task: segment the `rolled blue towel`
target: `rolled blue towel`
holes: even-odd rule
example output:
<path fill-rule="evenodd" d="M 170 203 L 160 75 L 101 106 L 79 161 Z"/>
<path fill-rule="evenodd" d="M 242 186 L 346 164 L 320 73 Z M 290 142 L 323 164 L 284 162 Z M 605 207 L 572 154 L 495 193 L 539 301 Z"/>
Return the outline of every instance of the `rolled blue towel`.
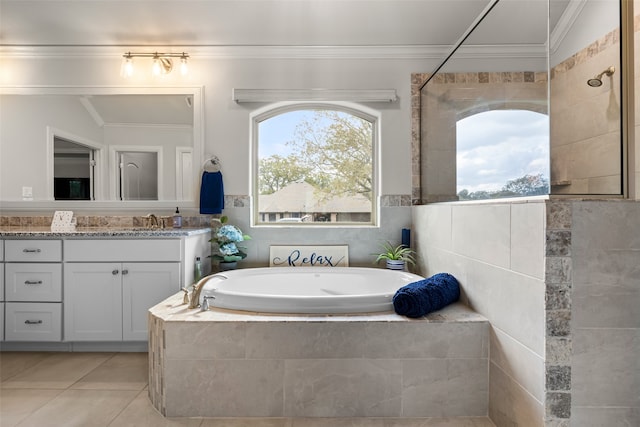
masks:
<path fill-rule="evenodd" d="M 399 289 L 393 297 L 393 304 L 396 313 L 413 318 L 421 317 L 427 314 L 441 309 L 459 299 L 460 295 L 459 283 L 455 277 L 447 273 L 439 273 L 427 278 L 411 283 Z"/>

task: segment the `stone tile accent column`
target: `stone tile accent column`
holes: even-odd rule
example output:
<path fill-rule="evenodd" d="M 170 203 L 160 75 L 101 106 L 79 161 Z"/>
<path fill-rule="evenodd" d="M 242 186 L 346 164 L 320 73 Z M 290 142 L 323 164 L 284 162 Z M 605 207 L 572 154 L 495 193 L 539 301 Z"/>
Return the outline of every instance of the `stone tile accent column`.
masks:
<path fill-rule="evenodd" d="M 571 357 L 572 347 L 571 324 L 571 295 L 572 279 L 571 236 L 572 202 L 550 201 L 547 204 L 546 256 L 545 279 L 546 286 L 545 303 L 546 318 L 545 409 L 545 426 L 563 427 L 568 426 L 571 415 Z"/>

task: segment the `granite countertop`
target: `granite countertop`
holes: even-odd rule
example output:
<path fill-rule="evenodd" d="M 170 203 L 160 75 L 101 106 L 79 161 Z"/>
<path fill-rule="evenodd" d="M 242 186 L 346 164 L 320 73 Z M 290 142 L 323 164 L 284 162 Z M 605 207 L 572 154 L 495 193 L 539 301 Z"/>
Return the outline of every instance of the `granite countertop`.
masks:
<path fill-rule="evenodd" d="M 82 238 L 117 237 L 121 238 L 132 237 L 183 237 L 206 233 L 212 230 L 208 227 L 188 228 L 177 228 L 151 229 L 139 227 L 127 227 L 123 228 L 109 227 L 78 227 L 75 231 L 65 232 L 52 232 L 50 227 L 8 227 L 0 227 L 0 238 L 9 238 L 13 237 L 24 238 L 32 237 L 43 238 L 70 237 L 77 238 Z"/>

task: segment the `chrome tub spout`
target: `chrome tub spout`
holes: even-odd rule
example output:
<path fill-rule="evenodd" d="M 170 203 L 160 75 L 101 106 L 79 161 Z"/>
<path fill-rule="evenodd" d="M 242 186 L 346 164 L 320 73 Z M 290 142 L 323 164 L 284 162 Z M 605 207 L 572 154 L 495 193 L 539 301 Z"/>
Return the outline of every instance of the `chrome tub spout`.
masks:
<path fill-rule="evenodd" d="M 202 288 L 208 280 L 210 276 L 206 276 L 193 285 L 191 292 L 189 296 L 189 303 L 188 308 L 191 309 L 197 308 L 200 304 L 199 301 Z"/>

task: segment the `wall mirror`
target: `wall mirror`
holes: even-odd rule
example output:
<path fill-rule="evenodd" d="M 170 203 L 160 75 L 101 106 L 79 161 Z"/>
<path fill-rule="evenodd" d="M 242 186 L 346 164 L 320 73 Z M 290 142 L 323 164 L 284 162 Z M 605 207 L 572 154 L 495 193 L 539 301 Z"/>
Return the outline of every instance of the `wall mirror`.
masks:
<path fill-rule="evenodd" d="M 484 18 L 476 22 L 447 59 L 432 73 L 425 76 L 420 92 L 420 197 L 423 202 L 499 198 L 550 194 L 620 195 L 622 191 L 622 155 L 620 101 L 620 73 L 601 75 L 602 84 L 594 87 L 586 83 L 611 66 L 619 70 L 620 56 L 619 33 L 620 5 L 618 0 L 582 1 L 553 0 L 549 2 L 513 0 L 496 1 Z M 443 170 L 442 164 L 453 166 Z"/>
<path fill-rule="evenodd" d="M 26 88 L 1 88 L 0 137 L 0 197 L 5 207 L 17 206 L 37 202 L 55 205 L 62 201 L 84 207 L 95 205 L 106 206 L 126 206 L 132 202 L 144 200 L 145 206 L 160 205 L 172 205 L 179 200 L 182 207 L 195 206 L 198 172 L 192 166 L 202 164 L 202 106 L 201 87 L 161 88 L 67 87 L 30 87 Z"/>

